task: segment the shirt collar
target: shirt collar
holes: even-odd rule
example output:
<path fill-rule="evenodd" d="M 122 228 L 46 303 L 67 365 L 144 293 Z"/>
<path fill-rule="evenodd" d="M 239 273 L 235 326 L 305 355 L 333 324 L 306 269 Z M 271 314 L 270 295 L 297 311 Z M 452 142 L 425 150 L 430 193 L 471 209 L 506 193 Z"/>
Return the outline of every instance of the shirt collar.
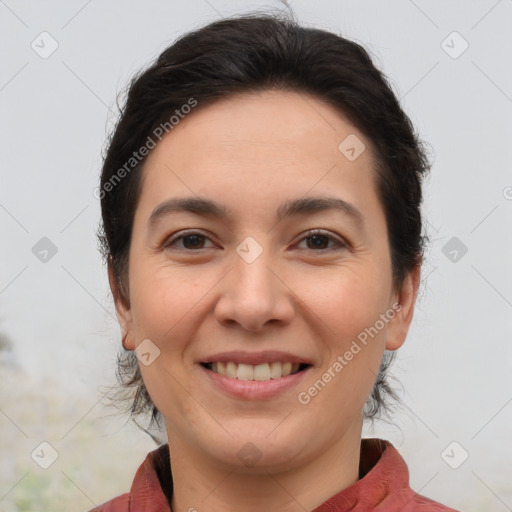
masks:
<path fill-rule="evenodd" d="M 405 503 L 415 495 L 409 486 L 409 473 L 405 462 L 398 452 L 389 441 L 378 439 L 362 439 L 359 474 L 360 479 L 349 487 L 341 491 L 316 508 L 313 512 L 329 512 L 341 510 L 367 510 L 387 501 L 392 500 L 389 504 L 398 504 L 396 498 L 401 497 L 400 503 Z M 136 473 L 130 492 L 130 511 L 145 512 L 171 512 L 170 503 L 173 491 L 173 487 L 168 444 L 164 444 L 154 451 L 150 452 Z"/>

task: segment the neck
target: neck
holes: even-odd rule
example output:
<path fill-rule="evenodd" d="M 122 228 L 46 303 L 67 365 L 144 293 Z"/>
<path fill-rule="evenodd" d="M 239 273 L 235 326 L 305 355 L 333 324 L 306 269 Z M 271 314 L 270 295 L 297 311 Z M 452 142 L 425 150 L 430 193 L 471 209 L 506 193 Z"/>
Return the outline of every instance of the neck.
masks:
<path fill-rule="evenodd" d="M 206 509 L 211 512 L 260 512 L 260 510 L 286 512 L 302 512 L 315 509 L 330 498 L 356 482 L 359 478 L 360 449 L 362 426 L 362 419 L 359 420 L 339 439 L 314 458 L 286 471 L 275 472 L 270 468 L 252 473 L 240 473 L 236 467 L 229 471 L 219 470 L 220 464 L 203 452 L 199 453 L 188 446 L 173 432 L 168 432 L 171 457 L 171 468 L 174 488 L 171 504 L 172 512 L 195 512 Z"/>

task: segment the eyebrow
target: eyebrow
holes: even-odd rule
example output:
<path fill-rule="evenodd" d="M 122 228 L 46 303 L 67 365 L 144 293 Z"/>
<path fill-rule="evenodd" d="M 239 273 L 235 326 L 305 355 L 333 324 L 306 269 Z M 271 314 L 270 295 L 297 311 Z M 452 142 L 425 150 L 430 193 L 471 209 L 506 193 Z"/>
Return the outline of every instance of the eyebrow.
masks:
<path fill-rule="evenodd" d="M 355 206 L 340 198 L 324 196 L 308 197 L 285 201 L 277 210 L 277 219 L 278 221 L 298 215 L 315 213 L 330 210 L 336 210 L 341 212 L 355 220 L 357 224 L 362 226 L 365 221 L 363 214 Z M 149 218 L 148 223 L 149 228 L 154 227 L 162 218 L 167 216 L 173 212 L 188 212 L 207 217 L 217 217 L 222 220 L 228 218 L 230 213 L 224 206 L 206 198 L 198 197 L 184 197 L 182 198 L 172 198 L 165 201 L 160 204 L 154 209 Z"/>

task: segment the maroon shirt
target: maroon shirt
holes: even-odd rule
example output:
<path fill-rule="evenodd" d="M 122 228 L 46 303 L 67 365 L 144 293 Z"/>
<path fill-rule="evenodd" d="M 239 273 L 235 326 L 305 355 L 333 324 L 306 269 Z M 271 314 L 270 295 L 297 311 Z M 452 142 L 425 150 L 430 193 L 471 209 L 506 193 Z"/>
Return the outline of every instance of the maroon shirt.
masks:
<path fill-rule="evenodd" d="M 409 486 L 409 473 L 405 461 L 389 441 L 377 439 L 362 439 L 360 463 L 360 479 L 352 485 L 333 496 L 311 512 L 400 512 L 458 512 L 454 510 L 415 493 Z M 168 445 L 166 443 L 148 454 L 135 476 L 130 492 L 113 499 L 89 512 L 172 512 L 170 506 L 173 488 Z"/>

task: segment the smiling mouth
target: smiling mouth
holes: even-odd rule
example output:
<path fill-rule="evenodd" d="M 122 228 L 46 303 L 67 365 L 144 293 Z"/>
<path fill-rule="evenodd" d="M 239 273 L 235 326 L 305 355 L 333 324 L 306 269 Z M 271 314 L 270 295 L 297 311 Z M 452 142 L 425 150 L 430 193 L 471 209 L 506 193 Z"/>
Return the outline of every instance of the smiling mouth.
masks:
<path fill-rule="evenodd" d="M 205 368 L 213 372 L 232 379 L 244 380 L 267 381 L 273 379 L 277 379 L 295 374 L 305 370 L 311 366 L 310 364 L 300 364 L 288 362 L 283 363 L 279 362 L 265 363 L 257 365 L 253 365 L 240 363 L 238 364 L 232 361 L 224 362 L 218 362 L 210 363 L 199 363 Z"/>

